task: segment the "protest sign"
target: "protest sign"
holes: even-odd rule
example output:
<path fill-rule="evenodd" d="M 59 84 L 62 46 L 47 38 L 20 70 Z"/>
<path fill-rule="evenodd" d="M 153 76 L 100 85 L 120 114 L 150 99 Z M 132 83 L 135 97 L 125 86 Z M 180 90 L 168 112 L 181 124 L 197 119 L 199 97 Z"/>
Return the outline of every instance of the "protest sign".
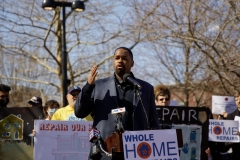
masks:
<path fill-rule="evenodd" d="M 214 120 L 210 119 L 209 122 L 209 141 L 222 142 L 239 142 L 239 136 L 237 134 L 239 126 L 239 125 L 237 121 L 229 120 Z"/>
<path fill-rule="evenodd" d="M 200 136 L 201 138 L 201 150 L 197 150 L 197 152 L 200 152 L 200 157 L 196 157 L 196 158 L 201 159 L 206 159 L 208 158 L 205 152 L 205 150 L 209 147 L 208 144 L 208 133 L 209 125 L 208 121 L 211 115 L 211 111 L 209 108 L 205 107 L 159 107 L 158 109 L 157 107 L 158 117 L 161 124 L 168 124 L 171 126 L 180 125 L 184 124 L 189 126 L 194 125 L 198 126 L 199 130 L 199 134 L 196 134 L 196 136 Z M 187 132 L 191 133 L 191 127 L 187 127 L 183 132 L 183 144 L 188 143 L 186 140 L 185 136 L 190 135 L 188 134 L 184 134 L 184 131 L 188 130 Z M 186 160 L 191 160 L 191 156 L 190 155 L 189 159 L 183 159 Z M 181 159 L 182 153 L 184 153 L 185 154 L 182 150 L 180 156 Z M 198 153 L 193 153 L 195 154 L 194 155 L 198 156 Z M 190 152 L 186 154 L 188 154 L 190 154 Z M 197 146 L 199 145 L 198 143 Z M 193 151 L 194 152 L 194 148 Z"/>
<path fill-rule="evenodd" d="M 36 120 L 35 123 L 36 136 L 34 138 L 34 144 L 35 142 L 34 151 L 34 160 L 53 159 L 88 159 L 90 148 L 90 144 L 88 134 L 92 127 L 92 122 L 80 121 L 54 121 L 40 120 Z"/>
<path fill-rule="evenodd" d="M 200 159 L 201 150 L 202 132 L 202 127 L 197 125 L 187 125 L 183 124 L 179 125 L 173 124 L 173 129 L 181 129 L 182 133 L 183 142 L 183 146 L 179 147 L 179 155 L 181 160 L 185 160 Z"/>
<path fill-rule="evenodd" d="M 124 154 L 125 160 L 135 160 L 150 159 L 154 159 L 158 160 L 162 159 L 173 160 L 179 160 L 178 149 L 176 130 L 174 129 L 169 129 L 167 130 L 159 130 L 137 131 L 126 131 L 122 134 Z"/>
<path fill-rule="evenodd" d="M 16 159 L 20 160 L 33 159 L 33 139 L 31 135 L 34 127 L 34 120 L 37 119 L 43 119 L 43 108 L 41 107 L 17 107 L 9 108 L 5 107 L 7 108 L 0 108 L 0 160 L 7 160 Z"/>
<path fill-rule="evenodd" d="M 237 109 L 235 102 L 235 101 L 234 97 L 230 96 L 217 96 L 213 95 L 212 98 L 212 113 L 215 114 L 222 114 L 224 112 L 231 113 Z"/>

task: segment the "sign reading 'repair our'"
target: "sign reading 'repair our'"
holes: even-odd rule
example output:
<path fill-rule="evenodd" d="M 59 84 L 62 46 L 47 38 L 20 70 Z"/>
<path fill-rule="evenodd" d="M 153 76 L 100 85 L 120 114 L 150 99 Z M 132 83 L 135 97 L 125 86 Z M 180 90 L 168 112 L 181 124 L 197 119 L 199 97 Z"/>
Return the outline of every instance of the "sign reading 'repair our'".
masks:
<path fill-rule="evenodd" d="M 176 130 L 174 129 L 170 129 L 168 130 L 159 130 L 137 131 L 125 131 L 123 134 L 123 144 L 124 154 L 125 160 L 135 160 L 148 159 L 161 160 L 165 159 L 170 160 L 179 160 L 178 148 Z"/>

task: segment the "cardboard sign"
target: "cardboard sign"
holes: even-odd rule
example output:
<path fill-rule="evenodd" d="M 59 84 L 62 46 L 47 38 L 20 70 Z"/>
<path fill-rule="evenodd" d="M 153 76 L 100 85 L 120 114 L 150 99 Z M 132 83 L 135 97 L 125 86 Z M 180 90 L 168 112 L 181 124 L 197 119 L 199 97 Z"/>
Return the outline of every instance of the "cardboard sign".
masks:
<path fill-rule="evenodd" d="M 239 129 L 239 125 L 237 121 L 231 120 L 216 120 L 210 119 L 209 122 L 209 141 L 222 142 L 239 142 L 239 135 L 238 137 L 237 133 Z"/>
<path fill-rule="evenodd" d="M 125 160 L 133 160 L 152 159 L 160 159 L 175 160 L 179 160 L 178 149 L 177 137 L 175 129 L 169 129 L 167 130 L 159 130 L 137 131 L 126 131 L 122 134 L 124 154 Z"/>
<path fill-rule="evenodd" d="M 201 155 L 201 151 L 202 133 L 202 127 L 198 125 L 193 125 L 177 124 L 179 125 L 173 124 L 173 128 L 176 129 L 181 129 L 182 133 L 183 145 L 179 147 L 179 155 L 181 160 L 185 160 L 200 159 Z"/>
<path fill-rule="evenodd" d="M 197 126 L 201 127 L 201 152 L 200 159 L 206 159 L 208 158 L 205 152 L 205 151 L 208 147 L 208 139 L 209 119 L 211 115 L 211 111 L 209 108 L 205 107 L 158 107 L 157 109 L 159 121 L 161 123 L 165 123 L 171 125 L 183 124 L 190 125 L 199 125 Z M 187 159 L 183 159 L 186 160 L 190 160 L 191 158 Z"/>
<path fill-rule="evenodd" d="M 31 137 L 32 131 L 34 127 L 34 120 L 37 119 L 43 119 L 44 117 L 43 112 L 43 108 L 41 107 L 16 107 L 12 108 L 0 108 L 0 158 L 1 160 L 16 159 L 20 160 L 33 159 L 33 138 Z"/>
<path fill-rule="evenodd" d="M 34 138 L 34 144 L 35 142 L 34 151 L 34 160 L 53 159 L 78 159 L 87 160 L 89 154 L 90 148 L 90 144 L 88 134 L 92 127 L 92 122 L 80 121 L 54 121 L 40 120 L 36 120 L 35 123 L 36 136 Z"/>

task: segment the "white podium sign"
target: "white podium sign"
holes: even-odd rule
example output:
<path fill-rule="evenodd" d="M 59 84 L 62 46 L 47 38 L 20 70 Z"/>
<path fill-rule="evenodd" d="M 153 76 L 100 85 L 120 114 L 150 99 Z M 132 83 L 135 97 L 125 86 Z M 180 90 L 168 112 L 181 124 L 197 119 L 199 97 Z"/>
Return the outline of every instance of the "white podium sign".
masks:
<path fill-rule="evenodd" d="M 136 131 L 125 131 L 122 136 L 123 140 L 123 147 L 125 160 L 158 160 L 162 159 L 173 160 L 179 160 L 178 145 L 176 131 L 175 129 L 167 129 L 165 130 L 158 130 Z"/>

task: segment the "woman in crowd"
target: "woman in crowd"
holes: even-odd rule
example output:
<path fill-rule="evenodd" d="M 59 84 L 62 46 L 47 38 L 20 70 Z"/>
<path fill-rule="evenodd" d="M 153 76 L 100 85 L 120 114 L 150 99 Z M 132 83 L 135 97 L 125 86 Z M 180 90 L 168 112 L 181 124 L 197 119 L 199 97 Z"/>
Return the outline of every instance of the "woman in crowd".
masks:
<path fill-rule="evenodd" d="M 43 110 L 45 117 L 44 119 L 47 120 L 51 120 L 52 116 L 56 111 L 57 110 L 60 108 L 60 104 L 55 100 L 48 100 L 43 107 Z M 36 131 L 33 129 L 32 133 L 34 137 L 35 135 L 36 137 Z"/>
<path fill-rule="evenodd" d="M 208 159 L 215 160 L 232 160 L 232 152 L 231 143 L 221 142 L 216 142 L 210 141 L 209 144 L 209 148 L 205 151 L 210 158 Z M 211 117 L 210 115 L 211 119 L 225 120 L 227 116 L 226 112 L 224 112 L 223 115 L 213 115 L 215 116 L 211 115 Z"/>
<path fill-rule="evenodd" d="M 50 100 L 46 102 L 45 105 L 44 107 L 43 105 L 43 108 L 45 116 L 45 120 L 51 120 L 52 116 L 56 111 L 56 109 L 57 111 L 60 107 L 59 103 L 55 100 Z"/>

